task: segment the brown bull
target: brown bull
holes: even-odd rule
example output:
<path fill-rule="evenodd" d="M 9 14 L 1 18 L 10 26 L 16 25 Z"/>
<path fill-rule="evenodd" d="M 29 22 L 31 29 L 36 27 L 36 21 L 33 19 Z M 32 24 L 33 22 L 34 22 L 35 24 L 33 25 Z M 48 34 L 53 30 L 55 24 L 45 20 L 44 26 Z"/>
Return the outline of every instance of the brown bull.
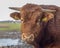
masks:
<path fill-rule="evenodd" d="M 35 47 L 33 48 L 60 48 L 60 7 L 58 7 L 54 5 L 41 5 L 31 4 L 27 4 L 22 7 L 20 8 L 13 7 L 10 7 L 8 8 L 13 9 L 21 12 L 14 12 L 9 15 L 16 20 L 21 20 L 22 22 L 21 30 L 22 34 L 22 38 L 21 36 L 22 40 L 23 40 L 30 44 L 31 44 Z"/>

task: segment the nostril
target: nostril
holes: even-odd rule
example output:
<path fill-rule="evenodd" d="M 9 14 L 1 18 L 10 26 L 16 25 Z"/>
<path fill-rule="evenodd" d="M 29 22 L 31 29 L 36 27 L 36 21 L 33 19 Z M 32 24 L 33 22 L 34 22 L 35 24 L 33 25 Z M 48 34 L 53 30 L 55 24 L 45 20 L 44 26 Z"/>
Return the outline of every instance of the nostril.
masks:
<path fill-rule="evenodd" d="M 22 40 L 26 40 L 26 37 L 24 33 L 22 35 Z"/>
<path fill-rule="evenodd" d="M 30 40 L 33 41 L 34 41 L 34 35 L 32 33 L 29 37 Z"/>

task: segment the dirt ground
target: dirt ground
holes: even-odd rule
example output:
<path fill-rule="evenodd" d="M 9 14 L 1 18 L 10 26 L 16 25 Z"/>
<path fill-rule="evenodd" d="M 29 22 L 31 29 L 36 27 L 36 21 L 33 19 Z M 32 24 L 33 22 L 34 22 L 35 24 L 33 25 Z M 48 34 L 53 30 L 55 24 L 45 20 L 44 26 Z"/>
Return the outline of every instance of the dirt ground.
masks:
<path fill-rule="evenodd" d="M 8 32 L 1 32 L 0 30 L 0 39 L 7 38 L 15 39 L 19 38 L 20 40 L 20 42 L 22 42 L 21 39 L 21 32 L 14 32 L 16 31 Z M 14 45 L 10 46 L 4 46 L 0 47 L 1 48 L 31 48 L 33 47 L 28 44 L 24 42 L 23 41 L 23 45 L 19 45 L 13 46 Z"/>

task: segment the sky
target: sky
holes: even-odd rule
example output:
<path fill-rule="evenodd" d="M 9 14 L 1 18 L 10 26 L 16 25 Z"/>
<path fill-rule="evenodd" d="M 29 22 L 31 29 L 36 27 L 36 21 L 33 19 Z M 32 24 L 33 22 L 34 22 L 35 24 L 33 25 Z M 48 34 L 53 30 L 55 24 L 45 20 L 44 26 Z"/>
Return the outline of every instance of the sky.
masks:
<path fill-rule="evenodd" d="M 14 10 L 11 10 L 7 7 L 20 7 L 28 3 L 39 4 L 51 5 L 55 5 L 60 6 L 60 0 L 0 0 L 0 21 L 7 20 L 15 20 L 11 18 L 10 15 L 11 12 L 14 12 Z"/>

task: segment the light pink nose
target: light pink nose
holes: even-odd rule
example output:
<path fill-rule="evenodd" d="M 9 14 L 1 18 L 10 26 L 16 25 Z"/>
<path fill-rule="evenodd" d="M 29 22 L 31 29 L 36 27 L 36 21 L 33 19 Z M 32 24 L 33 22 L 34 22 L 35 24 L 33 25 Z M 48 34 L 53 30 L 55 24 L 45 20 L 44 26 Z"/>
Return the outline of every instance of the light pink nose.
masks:
<path fill-rule="evenodd" d="M 22 40 L 29 42 L 33 42 L 34 40 L 34 35 L 33 34 L 27 35 L 23 33 L 22 36 Z"/>

